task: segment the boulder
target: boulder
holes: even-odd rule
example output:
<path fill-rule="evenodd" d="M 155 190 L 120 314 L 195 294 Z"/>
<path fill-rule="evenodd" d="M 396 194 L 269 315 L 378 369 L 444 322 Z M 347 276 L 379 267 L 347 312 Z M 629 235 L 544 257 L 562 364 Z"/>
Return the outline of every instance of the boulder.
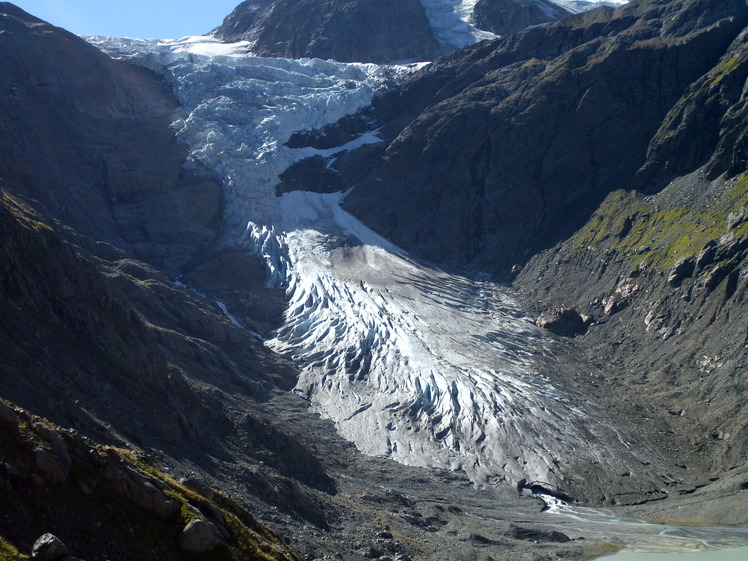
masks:
<path fill-rule="evenodd" d="M 32 548 L 31 557 L 32 561 L 56 561 L 66 556 L 68 552 L 68 548 L 61 540 L 51 533 L 46 533 L 37 539 Z"/>
<path fill-rule="evenodd" d="M 537 326 L 550 331 L 558 335 L 570 337 L 586 333 L 589 323 L 575 310 L 561 306 L 555 307 L 541 315 L 536 321 Z"/>
<path fill-rule="evenodd" d="M 183 478 L 179 480 L 179 483 L 192 490 L 195 491 L 207 499 L 212 500 L 214 496 L 214 492 L 212 488 L 207 484 L 201 480 L 197 478 L 192 477 L 190 478 Z"/>
<path fill-rule="evenodd" d="M 193 521 L 183 529 L 178 538 L 178 542 L 181 548 L 187 551 L 201 553 L 209 551 L 218 545 L 219 541 L 217 530 L 211 523 L 203 519 L 198 519 Z"/>
<path fill-rule="evenodd" d="M 108 482 L 111 490 L 116 493 L 129 499 L 137 505 L 153 512 L 162 518 L 167 518 L 177 513 L 180 507 L 176 501 L 164 495 L 162 491 L 163 483 L 153 478 L 147 476 L 128 466 L 120 466 L 111 462 L 102 473 L 102 478 Z"/>

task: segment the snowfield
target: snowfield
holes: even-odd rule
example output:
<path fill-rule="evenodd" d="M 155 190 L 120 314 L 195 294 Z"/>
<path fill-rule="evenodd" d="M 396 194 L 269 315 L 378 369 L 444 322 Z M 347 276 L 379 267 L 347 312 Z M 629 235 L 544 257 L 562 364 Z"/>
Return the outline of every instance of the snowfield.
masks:
<path fill-rule="evenodd" d="M 366 227 L 339 207 L 345 193 L 321 194 L 298 191 L 275 197 L 278 175 L 294 162 L 313 154 L 283 146 L 293 132 L 323 126 L 366 106 L 378 86 L 407 72 L 409 68 L 315 60 L 263 59 L 246 55 L 246 44 L 223 45 L 208 37 L 170 41 L 88 38 L 112 55 L 127 58 L 164 74 L 182 104 L 173 120 L 178 137 L 189 146 L 192 163 L 208 166 L 223 178 L 228 205 L 226 245 L 241 245 L 266 260 L 269 284 L 285 287 L 289 302 L 284 324 L 266 346 L 292 357 L 302 371 L 295 390 L 304 394 L 318 412 L 334 421 L 339 432 L 367 454 L 386 456 L 410 465 L 465 470 L 478 485 L 540 480 L 560 485 L 577 464 L 639 468 L 651 460 L 637 458 L 585 400 L 555 387 L 537 365 L 552 364 L 551 341 L 524 316 L 505 288 L 485 279 L 474 279 L 419 262 Z M 374 130 L 348 145 L 329 151 L 327 155 L 380 139 Z"/>

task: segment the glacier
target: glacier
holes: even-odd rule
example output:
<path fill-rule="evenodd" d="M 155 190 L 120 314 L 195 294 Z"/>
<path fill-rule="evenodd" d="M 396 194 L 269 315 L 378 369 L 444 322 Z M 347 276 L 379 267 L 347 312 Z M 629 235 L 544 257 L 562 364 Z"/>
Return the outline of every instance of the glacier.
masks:
<path fill-rule="evenodd" d="M 442 54 L 478 41 L 497 38 L 498 36 L 493 33 L 476 28 L 472 23 L 473 12 L 479 0 L 420 0 L 423 6 L 432 31 Z M 581 12 L 601 6 L 617 7 L 628 2 L 630 0 L 549 0 L 573 13 Z"/>
<path fill-rule="evenodd" d="M 276 197 L 277 176 L 295 162 L 314 153 L 284 146 L 294 132 L 322 127 L 369 105 L 374 92 L 411 71 L 415 67 L 341 63 L 314 59 L 257 58 L 248 54 L 246 42 L 227 45 L 205 36 L 168 41 L 89 37 L 89 41 L 114 57 L 125 58 L 163 74 L 182 104 L 174 113 L 173 127 L 179 139 L 190 148 L 188 165 L 208 166 L 222 178 L 227 202 L 223 244 L 244 249 L 265 259 L 268 285 L 285 288 L 288 300 L 285 322 L 264 345 L 292 357 L 302 372 L 294 390 L 304 395 L 319 414 L 332 420 L 339 432 L 366 454 L 384 456 L 413 466 L 464 470 L 477 485 L 507 484 L 513 489 L 522 481 L 542 481 L 562 488 L 580 466 L 598 466 L 603 474 L 624 467 L 635 474 L 656 461 L 637 452 L 594 405 L 572 391 L 559 389 L 552 379 L 560 365 L 554 360 L 555 341 L 528 319 L 506 287 L 479 276 L 474 278 L 417 260 L 378 235 L 340 207 L 346 193 L 324 194 L 296 191 Z M 375 129 L 349 144 L 327 152 L 332 155 L 365 143 L 381 141 Z M 236 321 L 224 304 L 220 305 L 229 318 Z"/>

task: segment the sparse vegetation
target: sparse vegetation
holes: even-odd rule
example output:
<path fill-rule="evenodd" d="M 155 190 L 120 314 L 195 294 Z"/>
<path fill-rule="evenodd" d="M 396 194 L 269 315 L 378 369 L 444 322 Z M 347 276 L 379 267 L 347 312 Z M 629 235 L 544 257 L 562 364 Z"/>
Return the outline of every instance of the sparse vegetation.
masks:
<path fill-rule="evenodd" d="M 36 424 L 43 423 L 54 430 L 53 426 L 18 409 L 18 427 L 0 426 L 0 456 L 4 461 L 16 465 L 20 472 L 13 476 L 13 492 L 0 495 L 0 511 L 34 512 L 33 523 L 23 528 L 12 528 L 13 540 L 0 537 L 0 561 L 26 559 L 27 555 L 19 553 L 20 543 L 30 544 L 45 531 L 60 532 L 63 542 L 66 535 L 75 535 L 82 555 L 102 544 L 124 551 L 136 559 L 177 559 L 214 561 L 275 560 L 292 561 L 297 559 L 276 536 L 264 528 L 238 503 L 218 493 L 211 500 L 165 473 L 146 455 L 131 450 L 109 446 L 91 445 L 72 435 L 66 435 L 67 444 L 74 458 L 68 479 L 62 484 L 37 484 L 32 451 L 34 447 L 52 448 L 44 434 L 36 429 Z M 164 517 L 145 507 L 135 505 L 126 492 L 119 491 L 102 474 L 109 467 L 134 469 L 162 489 L 162 493 L 180 506 L 175 514 Z M 205 553 L 191 553 L 180 548 L 177 538 L 182 528 L 198 518 L 210 519 L 211 515 L 223 521 L 231 536 L 228 546 L 218 546 Z M 0 526 L 0 531 L 8 532 L 9 528 Z M 89 490 L 83 493 L 81 483 Z"/>
<path fill-rule="evenodd" d="M 16 547 L 7 540 L 4 537 L 0 536 L 0 561 L 17 561 L 29 559 L 28 555 L 21 554 Z"/>
<path fill-rule="evenodd" d="M 616 544 L 608 542 L 604 542 L 597 544 L 585 553 L 584 559 L 594 559 L 605 556 L 612 555 L 626 548 L 624 544 Z"/>
<path fill-rule="evenodd" d="M 727 234 L 737 237 L 748 235 L 748 221 L 744 221 L 731 227 L 728 219 L 731 212 L 745 212 L 748 207 L 748 173 L 735 179 L 727 192 L 707 208 L 699 212 L 678 206 L 660 208 L 649 202 L 639 193 L 621 190 L 611 193 L 584 227 L 572 238 L 575 249 L 607 249 L 630 261 L 633 268 L 643 263 L 666 271 L 682 258 L 697 255 L 707 242 L 718 240 Z"/>

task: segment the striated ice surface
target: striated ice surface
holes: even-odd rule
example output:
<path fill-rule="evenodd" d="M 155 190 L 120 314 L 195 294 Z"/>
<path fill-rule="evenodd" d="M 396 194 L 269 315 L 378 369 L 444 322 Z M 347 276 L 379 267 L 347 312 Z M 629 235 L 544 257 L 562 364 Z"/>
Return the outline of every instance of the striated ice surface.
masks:
<path fill-rule="evenodd" d="M 625 463 L 638 464 L 613 429 L 598 420 L 585 401 L 559 389 L 537 367 L 551 348 L 545 335 L 523 316 L 505 288 L 487 280 L 473 279 L 419 262 L 366 227 L 339 207 L 345 193 L 321 194 L 298 191 L 275 197 L 277 178 L 290 164 L 314 153 L 283 146 L 293 132 L 326 125 L 369 104 L 374 88 L 406 72 L 408 68 L 314 60 L 287 60 L 247 56 L 245 44 L 222 45 L 207 37 L 168 41 L 92 38 L 88 39 L 114 55 L 128 58 L 164 74 L 182 104 L 173 120 L 178 137 L 189 146 L 192 164 L 208 166 L 223 178 L 227 200 L 227 244 L 240 244 L 266 260 L 269 284 L 286 288 L 289 302 L 284 324 L 265 345 L 292 356 L 302 371 L 296 390 L 304 394 L 321 414 L 334 421 L 339 431 L 365 453 L 386 456 L 411 465 L 465 470 L 477 484 L 516 483 L 522 479 L 560 483 L 577 462 L 605 466 L 626 456 Z M 331 156 L 364 143 L 380 141 L 374 130 L 324 155 Z"/>

